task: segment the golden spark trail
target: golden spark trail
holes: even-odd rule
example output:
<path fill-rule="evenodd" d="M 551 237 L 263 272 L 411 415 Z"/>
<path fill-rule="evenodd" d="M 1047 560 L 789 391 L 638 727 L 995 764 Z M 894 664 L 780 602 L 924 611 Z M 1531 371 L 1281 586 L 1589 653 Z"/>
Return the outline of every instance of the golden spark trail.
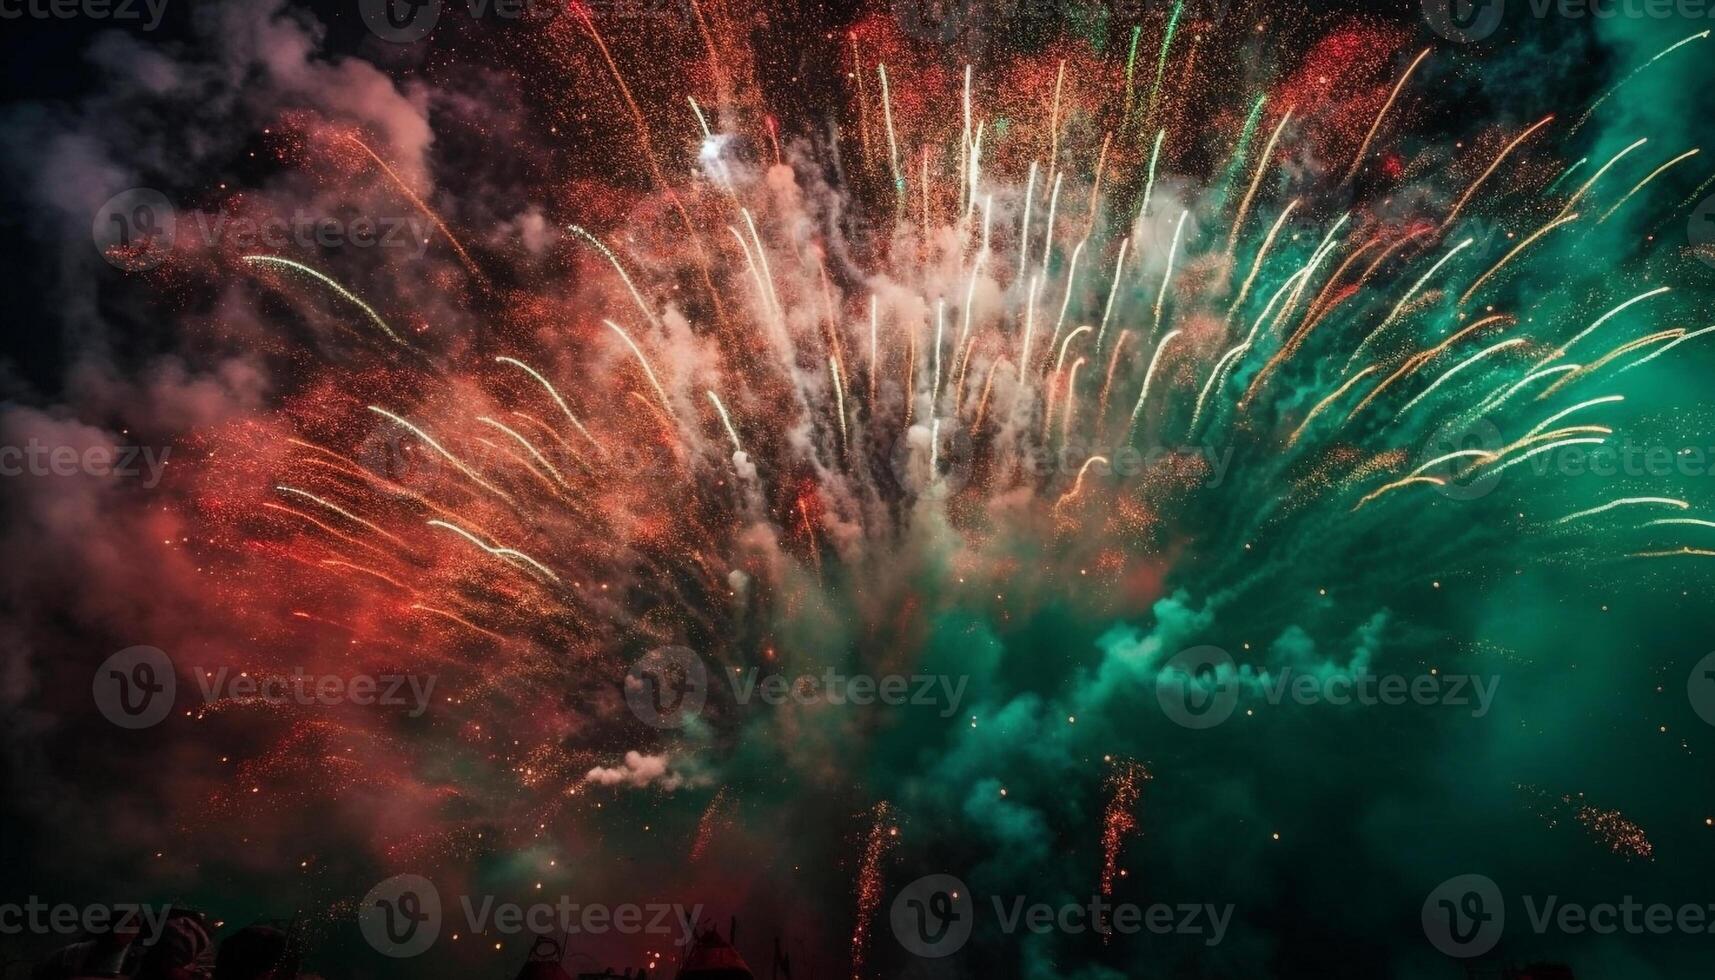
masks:
<path fill-rule="evenodd" d="M 1085 476 L 1090 467 L 1097 462 L 1112 466 L 1107 456 L 1099 455 L 1092 455 L 1081 466 L 1072 488 L 1065 493 L 1055 504 L 1056 509 L 1081 493 Z"/>
<path fill-rule="evenodd" d="M 1185 209 L 1178 220 L 1167 258 L 1167 262 L 1161 286 L 1154 309 L 1151 330 L 1159 329 L 1162 324 L 1162 315 L 1166 296 L 1170 285 L 1174 262 L 1184 225 L 1189 209 Z"/>
<path fill-rule="evenodd" d="M 1526 439 L 1545 430 L 1552 424 L 1569 415 L 1586 408 L 1597 405 L 1625 401 L 1624 395 L 1609 395 L 1588 400 L 1565 409 L 1543 420 L 1525 434 Z"/>
<path fill-rule="evenodd" d="M 1666 497 L 1633 497 L 1617 499 L 1599 506 L 1575 512 L 1552 522 L 1558 526 L 1583 518 L 1593 516 L 1624 506 L 1669 506 L 1684 510 L 1689 509 L 1691 505 L 1687 501 Z"/>
<path fill-rule="evenodd" d="M 495 357 L 496 362 L 518 367 L 527 373 L 546 389 L 555 402 L 575 428 L 593 445 L 599 450 L 603 449 L 572 411 L 555 387 L 542 375 L 529 365 L 517 359 L 506 356 Z"/>
<path fill-rule="evenodd" d="M 374 161 L 405 197 L 441 231 L 457 254 L 465 268 L 480 282 L 486 284 L 486 279 L 456 236 L 450 230 L 440 216 L 412 191 L 391 167 L 362 140 L 353 134 L 347 133 L 344 137 L 359 147 Z"/>
<path fill-rule="evenodd" d="M 627 288 L 640 310 L 652 325 L 658 330 L 662 328 L 661 322 L 645 301 L 615 254 L 601 240 L 579 225 L 573 224 L 568 226 L 568 230 L 588 241 L 602 254 L 608 259 Z"/>
<path fill-rule="evenodd" d="M 878 70 L 882 92 L 884 116 L 889 145 L 891 169 L 894 180 L 896 193 L 903 194 L 905 183 L 900 171 L 898 146 L 891 109 L 891 97 L 885 64 L 878 62 Z"/>
<path fill-rule="evenodd" d="M 1064 364 L 1069 346 L 1079 335 L 1093 330 L 1089 325 L 1083 325 L 1069 333 L 1061 344 L 1059 353 L 1050 381 L 1043 422 L 1043 434 L 1045 439 L 1054 414 L 1054 407 L 1064 368 Z"/>
<path fill-rule="evenodd" d="M 391 339 L 405 346 L 410 346 L 367 303 L 326 275 L 306 265 L 286 258 L 264 255 L 249 255 L 241 258 L 244 262 L 253 265 L 265 265 L 282 266 L 310 277 L 324 285 L 341 297 L 357 307 Z"/>
<path fill-rule="evenodd" d="M 546 458 L 538 449 L 519 433 L 493 418 L 485 416 L 479 416 L 476 421 L 490 426 L 499 430 L 520 444 L 551 474 L 555 481 L 563 487 L 568 485 L 563 476 Z"/>
<path fill-rule="evenodd" d="M 1495 467 L 1493 475 L 1497 476 L 1506 470 L 1543 453 L 1573 445 L 1599 445 L 1605 442 L 1605 438 L 1591 437 L 1582 437 L 1565 439 L 1547 443 Z"/>
<path fill-rule="evenodd" d="M 602 322 L 617 334 L 627 345 L 638 361 L 659 398 L 669 418 L 674 416 L 673 409 L 666 393 L 642 351 L 625 330 L 611 320 L 604 319 Z"/>
<path fill-rule="evenodd" d="M 713 404 L 728 435 L 733 444 L 735 453 L 742 453 L 743 449 L 737 432 L 724 405 L 714 390 L 706 390 L 707 396 Z"/>
<path fill-rule="evenodd" d="M 1075 247 L 1069 263 L 1063 299 L 1056 321 L 1054 333 L 1050 341 L 1050 347 L 1058 341 L 1059 335 L 1064 326 L 1076 275 L 1078 261 L 1087 242 L 1087 239 L 1080 241 Z M 1045 267 L 1039 277 L 1046 279 L 1047 271 Z"/>
<path fill-rule="evenodd" d="M 1484 359 L 1497 352 L 1525 344 L 1526 340 L 1522 338 L 1513 338 L 1499 342 L 1472 355 L 1459 363 L 1441 375 L 1420 393 L 1395 413 L 1392 420 L 1396 421 L 1443 384 L 1472 364 Z"/>
<path fill-rule="evenodd" d="M 1138 217 L 1140 222 L 1146 219 L 1148 214 L 1155 180 L 1160 152 L 1166 131 L 1164 127 L 1159 130 L 1153 146 L 1147 172 L 1145 191 Z"/>
<path fill-rule="evenodd" d="M 1100 352 L 1120 287 L 1120 280 L 1125 260 L 1127 246 L 1129 242 L 1129 238 L 1121 238 L 1112 281 L 1096 341 L 1096 352 Z"/>
<path fill-rule="evenodd" d="M 1434 359 L 1462 338 L 1492 323 L 1505 321 L 1516 322 L 1513 317 L 1502 314 L 1492 314 L 1468 325 L 1433 347 L 1408 357 L 1400 368 L 1370 391 L 1348 414 L 1345 421 L 1349 421 L 1396 381 L 1403 379 Z"/>
<path fill-rule="evenodd" d="M 1671 287 L 1663 286 L 1645 292 L 1624 301 L 1605 313 L 1589 326 L 1555 349 L 1538 362 L 1538 366 L 1543 366 L 1558 359 L 1568 353 L 1571 348 L 1615 316 L 1639 302 L 1670 291 Z"/>
<path fill-rule="evenodd" d="M 1478 191 L 1509 154 L 1539 129 L 1554 119 L 1554 115 L 1550 114 L 1527 129 L 1507 145 L 1496 157 L 1486 170 L 1477 178 L 1456 203 L 1442 223 L 1440 228 L 1443 232 L 1451 225 L 1468 202 Z"/>
<path fill-rule="evenodd" d="M 1049 264 L 1051 260 L 1054 241 L 1054 228 L 1063 175 L 1055 174 L 1045 229 L 1043 260 L 1041 274 L 1046 279 L 1049 274 Z"/>
<path fill-rule="evenodd" d="M 514 559 L 521 560 L 557 583 L 560 581 L 559 577 L 537 560 L 515 549 L 485 543 L 480 538 L 463 528 L 450 522 L 437 519 L 427 521 L 428 526 L 438 527 L 453 531 L 487 553 L 503 559 Z"/>
<path fill-rule="evenodd" d="M 1131 415 L 1126 438 L 1129 443 L 1146 401 L 1150 385 L 1163 352 L 1169 343 L 1181 334 L 1181 330 L 1175 329 L 1163 335 L 1147 367 L 1140 393 Z"/>
<path fill-rule="evenodd" d="M 486 481 L 474 470 L 449 451 L 425 431 L 404 418 L 377 406 L 369 405 L 368 409 L 402 426 L 422 440 L 474 482 L 510 503 L 514 502 L 512 497 Z"/>
<path fill-rule="evenodd" d="M 1697 148 L 1693 148 L 1663 164 L 1639 182 L 1625 195 L 1607 211 L 1602 214 L 1596 223 L 1600 224 L 1606 221 L 1609 216 L 1619 209 L 1645 186 L 1666 170 L 1684 160 L 1696 155 L 1701 151 Z"/>
<path fill-rule="evenodd" d="M 1715 326 L 1710 326 L 1686 333 L 1647 356 L 1621 369 L 1618 373 L 1622 373 L 1643 365 L 1665 354 L 1680 344 L 1700 336 L 1715 332 Z"/>
<path fill-rule="evenodd" d="M 1504 268 L 1511 260 L 1548 232 L 1554 229 L 1577 219 L 1579 215 L 1574 213 L 1557 217 L 1548 222 L 1520 243 L 1480 277 L 1473 284 L 1460 298 L 1457 305 L 1463 306 L 1487 280 Z"/>
<path fill-rule="evenodd" d="M 1349 370 L 1373 339 L 1384 331 L 1399 317 L 1400 313 L 1429 280 L 1461 251 L 1474 243 L 1475 238 L 1466 238 L 1448 252 L 1439 260 L 1405 292 L 1381 323 L 1362 340 L 1349 357 L 1343 370 Z"/>
<path fill-rule="evenodd" d="M 1404 86 L 1419 65 L 1430 53 L 1431 48 L 1425 48 L 1408 67 L 1397 82 L 1362 142 L 1342 182 L 1351 181 L 1362 162 L 1385 116 L 1392 107 Z"/>
<path fill-rule="evenodd" d="M 1711 33 L 1708 29 L 1691 35 L 1671 45 L 1653 57 L 1643 65 L 1633 71 L 1594 102 L 1590 106 L 1572 129 L 1572 134 L 1576 133 L 1595 111 L 1599 107 L 1622 87 L 1631 81 L 1648 68 L 1675 50 L 1695 40 L 1708 38 Z"/>
<path fill-rule="evenodd" d="M 1031 343 L 1034 330 L 1034 325 L 1037 290 L 1040 284 L 1040 275 L 1032 278 L 1027 300 L 1025 313 L 1026 321 L 1019 363 L 1019 381 L 1021 390 L 1026 377 L 1027 367 L 1029 363 Z"/>
<path fill-rule="evenodd" d="M 1062 446 L 1066 445 L 1076 409 L 1076 396 L 1077 392 L 1076 381 L 1080 369 L 1087 361 L 1086 357 L 1081 356 L 1074 363 L 1069 371 L 1066 388 L 1067 392 L 1066 406 L 1062 414 L 1062 425 L 1061 442 Z"/>
<path fill-rule="evenodd" d="M 1282 226 L 1299 203 L 1299 199 L 1292 199 L 1271 227 L 1264 240 L 1253 263 L 1251 271 L 1242 285 L 1240 292 L 1227 313 L 1227 317 L 1229 321 L 1246 299 Z"/>
<path fill-rule="evenodd" d="M 1258 160 L 1253 178 L 1242 200 L 1231 229 L 1225 253 L 1229 260 L 1234 253 L 1238 237 L 1264 175 L 1270 167 L 1274 148 L 1281 133 L 1291 118 L 1294 111 L 1292 107 L 1288 108 L 1271 134 Z"/>
<path fill-rule="evenodd" d="M 1561 210 L 1560 215 L 1566 215 L 1600 179 L 1610 169 L 1626 156 L 1648 142 L 1648 137 L 1637 140 L 1616 154 L 1606 163 L 1583 185 L 1568 200 Z"/>
<path fill-rule="evenodd" d="M 1312 420 L 1365 376 L 1378 369 L 1379 365 L 1372 364 L 1355 374 L 1338 388 L 1316 404 L 1306 416 L 1288 439 L 1286 447 L 1290 448 L 1295 445 Z"/>
<path fill-rule="evenodd" d="M 829 367 L 836 395 L 836 408 L 838 416 L 841 436 L 842 454 L 849 451 L 844 393 L 840 369 L 836 358 L 830 354 L 828 361 Z"/>
<path fill-rule="evenodd" d="M 276 490 L 305 498 L 373 532 L 386 539 L 404 547 L 404 541 L 371 522 L 362 518 L 335 504 L 305 490 L 285 485 L 275 485 Z"/>

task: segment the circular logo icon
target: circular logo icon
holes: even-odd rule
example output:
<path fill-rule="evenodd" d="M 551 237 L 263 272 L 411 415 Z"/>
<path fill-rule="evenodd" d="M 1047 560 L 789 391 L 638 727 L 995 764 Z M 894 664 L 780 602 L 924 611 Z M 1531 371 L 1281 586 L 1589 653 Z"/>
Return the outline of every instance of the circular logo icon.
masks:
<path fill-rule="evenodd" d="M 1184 650 L 1169 660 L 1158 675 L 1156 692 L 1160 706 L 1169 719 L 1183 727 L 1196 730 L 1212 728 L 1226 721 L 1237 707 L 1238 691 L 1234 660 L 1225 650 L 1212 646 L 1199 646 Z"/>
<path fill-rule="evenodd" d="M 415 475 L 428 472 L 440 466 L 442 458 L 414 435 L 390 422 L 372 428 L 355 449 L 353 457 L 363 468 L 380 477 L 401 484 Z"/>
<path fill-rule="evenodd" d="M 1496 32 L 1504 13 L 1504 0 L 1422 0 L 1425 18 L 1432 31 L 1445 38 L 1458 43 L 1470 43 L 1483 40 Z"/>
<path fill-rule="evenodd" d="M 441 0 L 358 0 L 361 17 L 371 32 L 384 41 L 400 44 L 411 44 L 422 40 L 434 29 L 441 13 Z"/>
<path fill-rule="evenodd" d="M 917 879 L 905 887 L 896 897 L 891 906 L 890 921 L 895 937 L 904 949 L 917 956 L 927 958 L 942 958 L 957 952 L 968 940 L 974 927 L 975 905 L 969 890 L 959 878 L 946 874 L 932 874 Z"/>
<path fill-rule="evenodd" d="M 1449 879 L 1432 891 L 1422 906 L 1421 920 L 1427 938 L 1442 953 L 1455 958 L 1470 958 L 1485 955 L 1497 945 L 1504 929 L 1505 911 L 1502 894 L 1494 881 L 1484 875 L 1466 874 Z"/>
<path fill-rule="evenodd" d="M 974 445 L 966 427 L 948 422 L 938 426 L 931 424 L 915 424 L 906 429 L 896 441 L 890 456 L 891 467 L 900 487 L 908 492 L 924 496 L 949 496 L 961 490 L 968 481 L 975 456 Z"/>
<path fill-rule="evenodd" d="M 169 199 L 162 193 L 150 188 L 134 188 L 122 192 L 107 200 L 96 212 L 91 226 L 92 240 L 96 249 L 109 264 L 126 271 L 141 271 L 153 268 L 165 260 L 172 251 L 177 214 Z"/>
<path fill-rule="evenodd" d="M 426 951 L 437 939 L 441 927 L 442 913 L 440 898 L 433 884 L 424 877 L 413 874 L 400 874 L 380 882 L 364 896 L 358 910 L 359 928 L 370 945 L 384 955 L 397 958 L 414 957 Z"/>
<path fill-rule="evenodd" d="M 1462 425 L 1456 424 L 1443 428 L 1427 439 L 1412 475 L 1431 477 L 1441 481 L 1433 487 L 1438 493 L 1455 500 L 1473 500 L 1487 495 L 1497 487 L 1502 476 L 1499 467 L 1486 464 L 1505 444 L 1499 428 L 1485 416 Z"/>
<path fill-rule="evenodd" d="M 633 664 L 624 679 L 624 694 L 630 709 L 642 722 L 657 728 L 680 728 L 700 713 L 707 699 L 709 684 L 708 672 L 697 653 L 685 647 L 671 646 L 654 649 Z"/>
<path fill-rule="evenodd" d="M 1715 196 L 1703 198 L 1688 220 L 1687 231 L 1688 241 L 1695 256 L 1705 264 L 1715 267 Z"/>
<path fill-rule="evenodd" d="M 166 653 L 158 648 L 140 645 L 124 649 L 108 657 L 97 669 L 93 679 L 92 692 L 98 710 L 112 723 L 126 729 L 144 729 L 160 723 L 173 710 L 176 693 L 176 676 L 172 662 Z"/>
<path fill-rule="evenodd" d="M 1698 662 L 1687 679 L 1687 694 L 1693 709 L 1702 720 L 1711 725 L 1715 725 L 1715 653 L 1711 653 Z"/>

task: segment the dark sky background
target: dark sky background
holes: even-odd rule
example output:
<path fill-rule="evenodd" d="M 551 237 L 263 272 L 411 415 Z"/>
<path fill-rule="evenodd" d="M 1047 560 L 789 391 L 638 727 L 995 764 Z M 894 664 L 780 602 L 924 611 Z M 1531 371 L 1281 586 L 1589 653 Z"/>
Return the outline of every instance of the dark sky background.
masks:
<path fill-rule="evenodd" d="M 1163 771 L 1143 797 L 1149 856 L 1138 861 L 1138 879 L 1244 898 L 1252 909 L 1232 959 L 1163 950 L 1160 977 L 1238 977 L 1262 962 L 1273 977 L 1456 977 L 1459 968 L 1424 951 L 1413 898 L 1450 875 L 1482 867 L 1509 889 L 1595 900 L 1714 904 L 1715 729 L 1697 720 L 1684 699 L 1686 673 L 1714 636 L 1707 574 L 1694 569 L 1632 576 L 1624 566 L 1593 566 L 1579 559 L 1522 569 L 1521 554 L 1499 553 L 1490 561 L 1491 583 L 1435 593 L 1363 594 L 1414 625 L 1407 654 L 1427 664 L 1479 637 L 1512 651 L 1503 670 L 1505 700 L 1483 726 L 1466 727 L 1431 713 L 1277 718 L 1192 746 L 1153 718 L 1137 721 L 1136 740 Z M 175 746 L 164 737 L 141 751 L 60 707 L 86 678 L 92 651 L 125 645 L 83 611 L 106 597 L 78 592 L 77 565 L 52 551 L 81 520 L 45 529 L 40 495 L 4 506 L 9 578 L 0 602 L 7 694 L 0 706 L 7 794 L 0 808 L 0 901 L 41 892 L 92 900 L 110 897 L 111 880 L 148 888 L 148 856 L 139 847 L 159 815 L 139 811 L 147 795 L 113 790 L 111 814 L 85 812 L 78 828 L 111 826 L 111 839 L 90 841 L 89 865 L 66 866 L 80 848 L 41 797 L 74 785 L 83 810 L 101 807 L 107 779 L 147 783 L 175 764 Z M 0 21 L 0 211 L 1 409 L 47 411 L 88 394 L 72 376 L 97 331 L 104 356 L 118 377 L 188 342 L 161 307 L 136 302 L 136 284 L 100 264 L 90 279 L 87 234 L 42 198 L 57 176 L 31 168 L 37 121 L 79 105 L 116 106 L 85 59 L 108 27 L 89 21 Z M 1414 116 L 1413 136 L 1428 143 L 1470 132 L 1473 118 L 1531 122 L 1547 110 L 1571 117 L 1617 77 L 1617 52 L 1652 51 L 1686 31 L 1678 24 L 1533 19 L 1516 2 L 1495 43 L 1448 53 L 1460 70 L 1434 76 L 1437 100 Z M 760 76 L 786 135 L 819 136 L 842 92 L 840 32 L 870 11 L 851 5 L 772 5 L 758 42 Z M 1669 980 L 1706 974 L 1715 960 L 1715 935 L 1564 940 L 1511 931 L 1496 960 L 1574 962 L 1581 980 Z M 374 59 L 397 79 L 452 74 L 483 64 L 486 38 L 474 32 L 424 65 L 402 64 L 365 29 L 352 2 L 303 4 L 327 30 L 318 56 Z M 1664 143 L 1695 145 L 1715 135 L 1715 85 L 1702 53 L 1633 109 L 1627 123 L 1654 123 Z M 1578 792 L 1644 827 L 1656 849 L 1653 862 L 1617 858 L 1554 806 L 1555 826 L 1537 810 L 1534 786 L 1553 798 Z M 230 134 L 226 145 L 182 147 L 206 172 L 175 173 L 188 200 L 221 181 L 261 183 L 276 171 L 246 156 L 262 139 Z M 1029 650 L 1111 649 L 1114 624 L 1051 606 L 1006 641 Z M 933 797 L 903 773 L 959 784 L 962 756 L 925 764 L 903 739 L 869 761 L 874 784 Z M 1417 4 L 1343 2 L 1320 4 L 1308 20 L 1328 25 L 1361 15 L 1428 35 Z M 169 0 L 163 27 L 145 40 L 175 57 L 206 41 L 190 22 L 214 5 Z M 390 976 L 346 929 L 312 965 L 331 978 Z M 266 874 L 238 874 L 196 891 L 258 916 L 274 914 Z M 1096 948 L 1036 972 L 1109 979 L 1137 967 Z M 67 409 L 95 426 L 118 426 L 126 413 L 121 398 Z M 1686 440 L 1715 447 L 1711 412 L 1703 408 L 1679 418 Z M 1709 359 L 1663 379 L 1681 392 L 1707 388 Z M 1023 736 L 981 762 L 1028 768 L 1031 747 Z M 193 119 L 180 107 L 123 125 L 152 133 Z M 1614 133 L 1592 126 L 1563 156 L 1616 147 Z M 962 976 L 960 972 L 883 959 L 888 976 Z M 92 510 L 83 534 L 94 539 L 133 533 Z M 1711 295 L 1707 270 L 1696 266 L 1685 289 L 1692 310 Z M 1009 34 L 987 38 L 987 48 L 1031 52 L 1034 38 Z M 970 858 L 956 846 L 907 858 L 907 866 Z M 143 591 L 150 570 L 132 568 L 124 578 L 90 580 L 92 594 L 119 580 Z M 761 924 L 743 942 L 754 966 L 767 961 Z M 1249 626 L 1241 613 L 1213 628 L 1236 644 Z M 603 147 L 567 150 L 574 165 L 601 167 Z M 1257 843 L 1271 818 L 1286 829 L 1278 846 Z M 80 638 L 78 650 L 43 647 L 43 637 Z M 173 154 L 170 138 L 146 150 L 156 162 Z M 958 812 L 958 801 L 932 799 L 925 811 Z M 1352 627 L 1376 610 L 1368 604 L 1341 622 Z M 445 136 L 454 157 L 469 132 Z M 998 690 L 984 706 L 1018 704 Z M 985 975 L 1025 973 L 1013 962 Z M 1168 615 L 1150 628 L 1172 633 Z"/>

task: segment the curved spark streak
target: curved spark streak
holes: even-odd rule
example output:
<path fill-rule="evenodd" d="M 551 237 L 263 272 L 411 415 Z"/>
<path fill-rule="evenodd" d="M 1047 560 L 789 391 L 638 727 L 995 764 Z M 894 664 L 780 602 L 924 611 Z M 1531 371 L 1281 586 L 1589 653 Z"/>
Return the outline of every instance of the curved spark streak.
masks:
<path fill-rule="evenodd" d="M 1674 498 L 1658 497 L 1633 497 L 1617 499 L 1596 507 L 1578 511 L 1556 520 L 1553 524 L 1560 525 L 1576 520 L 1600 514 L 1622 506 L 1670 506 L 1683 510 L 1689 509 L 1691 505 L 1685 501 Z"/>
<path fill-rule="evenodd" d="M 521 560 L 557 583 L 560 581 L 559 577 L 541 563 L 520 551 L 507 547 L 487 544 L 474 534 L 450 522 L 438 519 L 432 519 L 426 522 L 428 525 L 453 531 L 487 553 L 505 559 L 514 559 Z"/>
<path fill-rule="evenodd" d="M 625 330 L 611 320 L 604 319 L 602 322 L 620 336 L 635 356 L 660 400 L 669 417 L 674 415 L 671 404 L 665 391 L 642 351 Z"/>
<path fill-rule="evenodd" d="M 1149 392 L 1150 384 L 1162 355 L 1168 344 L 1181 334 L 1181 330 L 1175 329 L 1163 335 L 1147 367 L 1140 393 L 1131 415 L 1127 436 L 1128 442 L 1140 416 Z"/>
<path fill-rule="evenodd" d="M 1384 118 L 1396 101 L 1401 91 L 1418 66 L 1431 52 L 1431 48 L 1425 48 L 1413 61 L 1399 79 L 1374 121 L 1359 148 L 1343 180 L 1348 183 L 1358 170 Z"/>
<path fill-rule="evenodd" d="M 1398 411 L 1393 418 L 1397 420 L 1444 383 L 1470 365 L 1502 350 L 1527 343 L 1523 338 L 1513 338 L 1508 340 L 1502 341 L 1472 355 L 1444 373 Z"/>
<path fill-rule="evenodd" d="M 572 411 L 556 388 L 541 374 L 531 366 L 520 360 L 507 356 L 495 357 L 496 362 L 518 367 L 526 372 L 546 389 L 557 405 L 577 430 L 593 445 L 599 450 L 603 449 Z"/>
<path fill-rule="evenodd" d="M 393 330 L 377 312 L 360 298 L 326 275 L 311 267 L 293 260 L 269 255 L 250 255 L 241 257 L 243 262 L 253 265 L 258 264 L 280 266 L 310 277 L 319 282 L 350 303 L 362 310 L 369 320 L 383 331 L 389 338 L 402 345 L 409 346 L 403 338 Z"/>
<path fill-rule="evenodd" d="M 726 408 L 719 398 L 717 393 L 712 390 L 706 390 L 707 396 L 713 404 L 734 447 L 735 453 L 743 452 L 738 433 L 731 420 Z"/>
<path fill-rule="evenodd" d="M 383 416 L 407 429 L 454 465 L 457 469 L 480 486 L 509 502 L 514 502 L 512 497 L 484 479 L 473 469 L 444 447 L 424 430 L 402 417 L 377 406 L 371 405 L 367 409 Z"/>
<path fill-rule="evenodd" d="M 597 237 L 579 225 L 573 224 L 568 226 L 568 230 L 582 237 L 594 246 L 612 265 L 627 288 L 640 310 L 655 329 L 661 329 L 662 325 L 658 317 L 649 307 L 614 252 Z"/>

